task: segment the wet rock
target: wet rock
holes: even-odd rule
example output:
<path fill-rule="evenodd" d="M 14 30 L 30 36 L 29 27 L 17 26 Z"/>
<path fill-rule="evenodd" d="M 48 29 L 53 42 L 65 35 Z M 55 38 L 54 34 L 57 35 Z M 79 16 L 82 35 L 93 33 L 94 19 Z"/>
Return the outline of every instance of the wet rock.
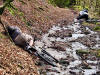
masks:
<path fill-rule="evenodd" d="M 69 71 L 69 73 L 71 73 L 73 75 L 77 75 L 76 72 L 72 71 Z"/>
<path fill-rule="evenodd" d="M 43 66 L 44 64 L 44 62 L 40 61 L 38 61 L 34 64 L 38 66 Z"/>
<path fill-rule="evenodd" d="M 87 31 L 84 31 L 84 35 L 85 34 L 87 35 L 91 33 Z"/>
<path fill-rule="evenodd" d="M 88 59 L 92 61 L 96 61 L 97 60 L 96 56 L 89 55 L 88 58 Z M 92 54 L 93 54 L 93 53 L 92 52 Z"/>
<path fill-rule="evenodd" d="M 82 64 L 82 68 L 85 69 L 93 69 L 91 67 L 87 62 L 83 61 Z"/>
<path fill-rule="evenodd" d="M 100 71 L 98 71 L 97 70 L 96 75 L 100 75 Z"/>
<path fill-rule="evenodd" d="M 57 49 L 55 50 L 61 51 L 65 51 L 66 49 L 60 46 L 52 46 L 49 48 Z"/>
<path fill-rule="evenodd" d="M 95 72 L 97 73 L 91 74 L 94 75 L 100 75 L 100 71 Z"/>
<path fill-rule="evenodd" d="M 49 69 L 49 68 L 45 70 L 48 72 L 52 72 L 61 73 L 59 71 L 53 68 L 54 69 Z"/>
<path fill-rule="evenodd" d="M 46 70 L 43 69 L 39 69 L 39 71 L 40 75 L 46 75 Z"/>
<path fill-rule="evenodd" d="M 97 42 L 95 38 L 97 37 L 94 35 L 88 35 L 90 36 L 81 37 L 76 40 L 77 41 L 89 47 L 94 47 L 92 46 L 96 45 Z"/>
<path fill-rule="evenodd" d="M 98 61 L 98 68 L 100 71 L 100 61 Z"/>
<path fill-rule="evenodd" d="M 53 42 L 52 46 L 50 48 L 56 49 L 58 51 L 66 51 L 66 47 L 70 47 L 70 44 L 63 42 Z"/>
<path fill-rule="evenodd" d="M 85 28 L 87 27 L 85 26 L 81 26 L 80 29 L 82 31 L 81 34 L 87 34 L 85 35 L 90 34 L 91 34 L 91 32 Z"/>
<path fill-rule="evenodd" d="M 59 38 L 64 39 L 66 37 L 72 37 L 72 35 L 73 31 L 69 29 L 65 30 L 60 30 L 62 31 L 57 30 L 55 34 L 49 34 L 49 37 L 61 37 Z"/>

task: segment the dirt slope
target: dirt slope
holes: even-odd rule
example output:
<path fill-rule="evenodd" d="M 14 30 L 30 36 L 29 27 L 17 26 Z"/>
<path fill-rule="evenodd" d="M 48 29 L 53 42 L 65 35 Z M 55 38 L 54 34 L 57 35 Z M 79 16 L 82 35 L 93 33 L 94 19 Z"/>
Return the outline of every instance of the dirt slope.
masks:
<path fill-rule="evenodd" d="M 66 9 L 55 7 L 51 6 L 53 5 L 48 4 L 48 2 L 44 0 L 14 0 L 13 3 L 14 8 L 18 10 L 7 8 L 6 9 L 1 17 L 2 20 L 5 25 L 15 25 L 21 28 L 23 32 L 25 32 L 31 34 L 34 38 L 35 36 L 35 40 L 40 39 L 41 35 L 47 31 L 52 25 L 56 24 L 61 21 L 63 21 L 63 23 L 70 23 L 73 19 L 76 16 L 73 16 L 77 13 L 71 10 L 67 9 Z M 4 30 L 1 24 L 0 25 L 0 75 L 38 75 L 37 70 L 37 66 L 36 68 L 35 62 L 36 58 L 33 56 L 32 56 L 20 48 L 16 46 L 10 41 L 8 37 L 3 34 Z M 2 5 L 2 1 L 1 0 L 0 5 Z"/>

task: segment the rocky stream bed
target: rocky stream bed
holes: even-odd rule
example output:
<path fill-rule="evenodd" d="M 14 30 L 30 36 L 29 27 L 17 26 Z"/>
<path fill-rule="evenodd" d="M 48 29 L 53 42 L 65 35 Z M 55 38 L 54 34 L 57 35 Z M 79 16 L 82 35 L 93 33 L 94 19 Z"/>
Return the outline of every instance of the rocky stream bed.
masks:
<path fill-rule="evenodd" d="M 60 24 L 54 26 L 47 32 L 49 33 L 44 34 L 41 39 L 41 41 L 37 41 L 35 42 L 35 46 L 38 50 L 42 48 L 43 48 L 53 56 L 57 59 L 59 60 L 60 66 L 58 67 L 54 67 L 46 65 L 41 61 L 41 67 L 45 67 L 42 69 L 40 69 L 40 75 L 100 75 L 100 58 L 97 58 L 95 52 L 96 50 L 100 49 L 100 36 L 99 32 L 92 31 L 91 28 L 84 26 L 78 23 L 73 23 L 73 24 L 61 26 Z"/>

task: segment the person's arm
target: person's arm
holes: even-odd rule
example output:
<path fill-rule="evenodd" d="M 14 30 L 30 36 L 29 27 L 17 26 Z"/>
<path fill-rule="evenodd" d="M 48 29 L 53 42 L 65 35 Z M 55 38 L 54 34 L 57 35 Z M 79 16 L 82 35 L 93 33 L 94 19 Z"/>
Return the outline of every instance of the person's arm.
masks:
<path fill-rule="evenodd" d="M 29 45 L 32 46 L 33 44 L 33 39 L 31 38 L 29 42 Z"/>
<path fill-rule="evenodd" d="M 79 15 L 83 15 L 83 11 L 80 11 Z"/>
<path fill-rule="evenodd" d="M 33 46 L 33 37 L 32 36 L 25 33 L 24 32 L 26 42 L 31 46 Z"/>

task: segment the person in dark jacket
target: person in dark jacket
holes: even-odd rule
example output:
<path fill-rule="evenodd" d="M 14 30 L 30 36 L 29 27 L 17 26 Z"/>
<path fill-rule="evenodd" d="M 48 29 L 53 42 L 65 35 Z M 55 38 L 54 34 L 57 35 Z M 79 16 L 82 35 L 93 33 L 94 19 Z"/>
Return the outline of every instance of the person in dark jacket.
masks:
<path fill-rule="evenodd" d="M 24 33 L 23 34 L 19 27 L 15 26 L 7 26 L 7 29 L 9 34 L 16 45 L 20 46 L 25 49 L 28 50 L 33 44 L 33 37 L 31 35 Z"/>
<path fill-rule="evenodd" d="M 80 20 L 83 19 L 86 21 L 89 19 L 88 12 L 88 11 L 89 10 L 85 9 L 81 11 L 80 10 L 79 16 L 73 21 L 76 22 Z"/>

